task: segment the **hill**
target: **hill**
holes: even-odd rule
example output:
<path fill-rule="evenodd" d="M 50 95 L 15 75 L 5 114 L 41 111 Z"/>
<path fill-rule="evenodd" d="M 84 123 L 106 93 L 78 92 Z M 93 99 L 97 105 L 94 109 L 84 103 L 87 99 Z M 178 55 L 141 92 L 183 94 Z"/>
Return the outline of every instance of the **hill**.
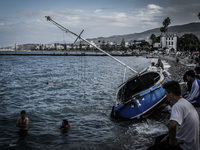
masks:
<path fill-rule="evenodd" d="M 157 36 L 161 35 L 160 28 L 156 28 L 154 29 L 148 30 L 140 33 L 136 33 L 123 35 L 116 35 L 108 37 L 101 37 L 88 39 L 86 40 L 92 41 L 98 45 L 98 41 L 101 41 L 102 43 L 103 39 L 106 43 L 107 41 L 114 42 L 118 42 L 116 43 L 120 44 L 123 38 L 126 41 L 143 40 L 150 37 L 153 33 L 154 34 Z M 200 40 L 200 23 L 190 23 L 188 24 L 172 26 L 169 26 L 168 29 L 168 33 L 177 34 L 179 38 L 180 37 L 185 34 L 188 33 L 190 33 L 196 35 Z M 35 47 L 40 44 L 25 44 L 21 45 L 18 45 L 19 50 L 20 49 L 24 49 L 29 50 Z M 55 41 L 57 42 L 52 42 L 48 44 L 58 43 L 63 44 L 63 42 Z M 8 49 L 10 48 L 8 47 L 3 47 Z M 77 42 L 76 44 L 78 45 L 79 43 Z"/>
<path fill-rule="evenodd" d="M 154 35 L 159 36 L 161 34 L 160 29 L 161 28 L 157 28 L 149 30 L 140 33 L 136 33 L 123 35 L 116 35 L 108 37 L 101 37 L 89 39 L 87 40 L 92 41 L 95 43 L 98 43 L 99 40 L 102 41 L 104 40 L 105 42 L 107 41 L 121 43 L 122 39 L 126 40 L 124 41 L 139 40 L 149 38 L 152 34 L 156 34 Z M 196 35 L 200 40 L 200 23 L 190 23 L 188 24 L 172 26 L 169 26 L 168 29 L 168 33 L 177 34 L 178 37 L 180 37 L 185 34 L 190 33 Z"/>

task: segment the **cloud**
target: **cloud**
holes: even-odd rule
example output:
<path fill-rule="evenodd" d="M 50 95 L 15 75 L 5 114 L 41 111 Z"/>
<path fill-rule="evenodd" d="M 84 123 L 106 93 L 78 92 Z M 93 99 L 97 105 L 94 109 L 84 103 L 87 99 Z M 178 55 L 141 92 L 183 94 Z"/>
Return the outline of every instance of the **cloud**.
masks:
<path fill-rule="evenodd" d="M 102 12 L 102 9 L 98 9 L 93 12 L 97 13 Z"/>
<path fill-rule="evenodd" d="M 154 19 L 156 19 L 158 17 L 163 15 L 163 8 L 157 5 L 152 4 L 148 4 L 150 5 L 147 5 L 147 7 L 140 10 L 138 16 L 137 14 L 138 19 L 150 21 L 154 21 Z"/>
<path fill-rule="evenodd" d="M 69 28 L 73 31 L 79 33 L 83 28 L 85 31 L 83 34 L 85 38 L 92 38 L 102 36 L 108 36 L 140 32 L 154 28 L 161 27 L 163 21 L 166 17 L 170 17 L 172 25 L 177 24 L 181 24 L 193 21 L 198 21 L 198 17 L 194 14 L 199 12 L 200 4 L 198 3 L 183 5 L 185 4 L 168 5 L 164 6 L 160 4 L 155 4 L 151 3 L 144 6 L 140 8 L 136 8 L 127 10 L 123 9 L 119 9 L 116 7 L 108 8 L 97 8 L 92 10 L 87 8 L 83 9 L 75 9 L 51 10 L 28 10 L 20 11 L 16 12 L 10 16 L 0 17 L 0 34 L 4 36 L 0 36 L 0 43 L 13 43 L 11 44 L 20 43 L 48 43 L 54 41 L 62 41 L 64 36 L 62 31 L 50 23 L 46 21 L 45 16 L 50 16 L 57 21 L 62 25 Z M 73 41 L 73 39 L 69 38 L 68 35 L 65 35 L 69 40 Z"/>
<path fill-rule="evenodd" d="M 146 6 L 148 7 L 146 8 L 155 10 L 164 9 L 158 5 L 152 4 L 150 4 Z"/>

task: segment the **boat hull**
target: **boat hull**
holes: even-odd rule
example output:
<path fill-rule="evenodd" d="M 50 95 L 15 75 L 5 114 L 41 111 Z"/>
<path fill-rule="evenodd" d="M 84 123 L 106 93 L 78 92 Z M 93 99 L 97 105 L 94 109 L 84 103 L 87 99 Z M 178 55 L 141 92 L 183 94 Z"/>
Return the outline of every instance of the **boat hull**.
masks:
<path fill-rule="evenodd" d="M 128 81 L 123 85 L 120 88 L 117 95 L 118 103 L 117 102 L 115 107 L 114 107 L 112 112 L 113 112 L 115 116 L 122 118 L 130 119 L 143 117 L 144 118 L 151 114 L 154 110 L 166 101 L 166 96 L 165 91 L 162 85 L 171 80 L 170 79 L 169 77 L 165 76 L 161 73 L 151 72 L 147 72 L 142 75 L 134 78 L 129 81 Z M 147 84 L 152 81 L 148 81 L 145 77 L 152 77 L 150 76 L 158 77 L 157 83 L 156 84 L 151 86 L 146 86 L 149 87 L 137 93 L 133 92 L 139 90 L 137 89 L 142 87 L 139 84 L 136 88 L 132 88 L 136 85 L 134 84 L 144 83 L 144 80 L 146 80 L 144 85 L 143 86 Z M 126 89 L 124 93 L 123 88 Z M 131 91 L 132 92 L 134 93 L 132 95 Z M 118 102 L 122 101 L 121 103 Z"/>
<path fill-rule="evenodd" d="M 125 104 L 120 104 L 119 106 L 115 107 L 114 112 L 115 110 L 116 115 L 123 118 L 131 119 L 143 116 L 143 117 L 147 117 L 153 110 L 154 109 L 159 106 L 166 100 L 165 97 L 165 91 L 160 85 L 156 90 L 148 89 L 147 91 L 143 91 L 145 92 L 145 95 L 141 96 L 140 98 L 136 98 L 130 101 L 129 103 Z"/>

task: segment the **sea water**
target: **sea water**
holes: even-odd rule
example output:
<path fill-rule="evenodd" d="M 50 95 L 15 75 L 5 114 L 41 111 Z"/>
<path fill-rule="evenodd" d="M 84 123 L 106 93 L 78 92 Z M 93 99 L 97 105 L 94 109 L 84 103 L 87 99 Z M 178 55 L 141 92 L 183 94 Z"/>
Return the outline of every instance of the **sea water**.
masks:
<path fill-rule="evenodd" d="M 130 149 L 141 150 L 145 149 L 152 144 L 155 137 L 160 134 L 165 133 L 167 129 L 165 120 L 166 116 L 159 116 L 160 112 L 154 115 L 159 117 L 150 118 L 149 121 L 139 119 L 127 120 L 114 119 L 109 116 L 113 105 L 115 104 L 116 94 L 118 87 L 123 81 L 125 71 L 125 79 L 127 79 L 134 74 L 134 73 L 111 58 L 106 56 L 0 56 L 0 107 L 0 149 L 60 149 L 101 150 L 105 149 L 122 150 Z M 155 59 L 148 59 L 141 57 L 116 57 L 121 61 L 127 64 L 138 72 L 151 64 L 152 61 L 158 61 Z M 27 134 L 21 134 L 16 126 L 16 122 L 21 110 L 25 110 L 29 119 L 29 129 Z M 63 119 L 67 119 L 71 127 L 68 133 L 61 132 L 59 128 Z M 45 84 L 50 81 L 49 85 Z"/>

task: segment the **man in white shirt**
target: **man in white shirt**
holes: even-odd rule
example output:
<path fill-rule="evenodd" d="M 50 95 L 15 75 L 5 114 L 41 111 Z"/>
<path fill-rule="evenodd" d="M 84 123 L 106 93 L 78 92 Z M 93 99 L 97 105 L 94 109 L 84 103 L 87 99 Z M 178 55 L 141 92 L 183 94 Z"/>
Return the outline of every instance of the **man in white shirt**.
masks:
<path fill-rule="evenodd" d="M 170 101 L 175 104 L 172 106 L 172 110 L 170 118 L 169 130 L 168 134 L 167 134 L 159 140 L 157 139 L 155 144 L 147 149 L 150 150 L 199 150 L 199 117 L 197 112 L 193 105 L 181 96 L 181 91 L 179 83 L 175 81 L 171 81 L 167 83 L 163 86 L 165 90 L 168 101 Z"/>

